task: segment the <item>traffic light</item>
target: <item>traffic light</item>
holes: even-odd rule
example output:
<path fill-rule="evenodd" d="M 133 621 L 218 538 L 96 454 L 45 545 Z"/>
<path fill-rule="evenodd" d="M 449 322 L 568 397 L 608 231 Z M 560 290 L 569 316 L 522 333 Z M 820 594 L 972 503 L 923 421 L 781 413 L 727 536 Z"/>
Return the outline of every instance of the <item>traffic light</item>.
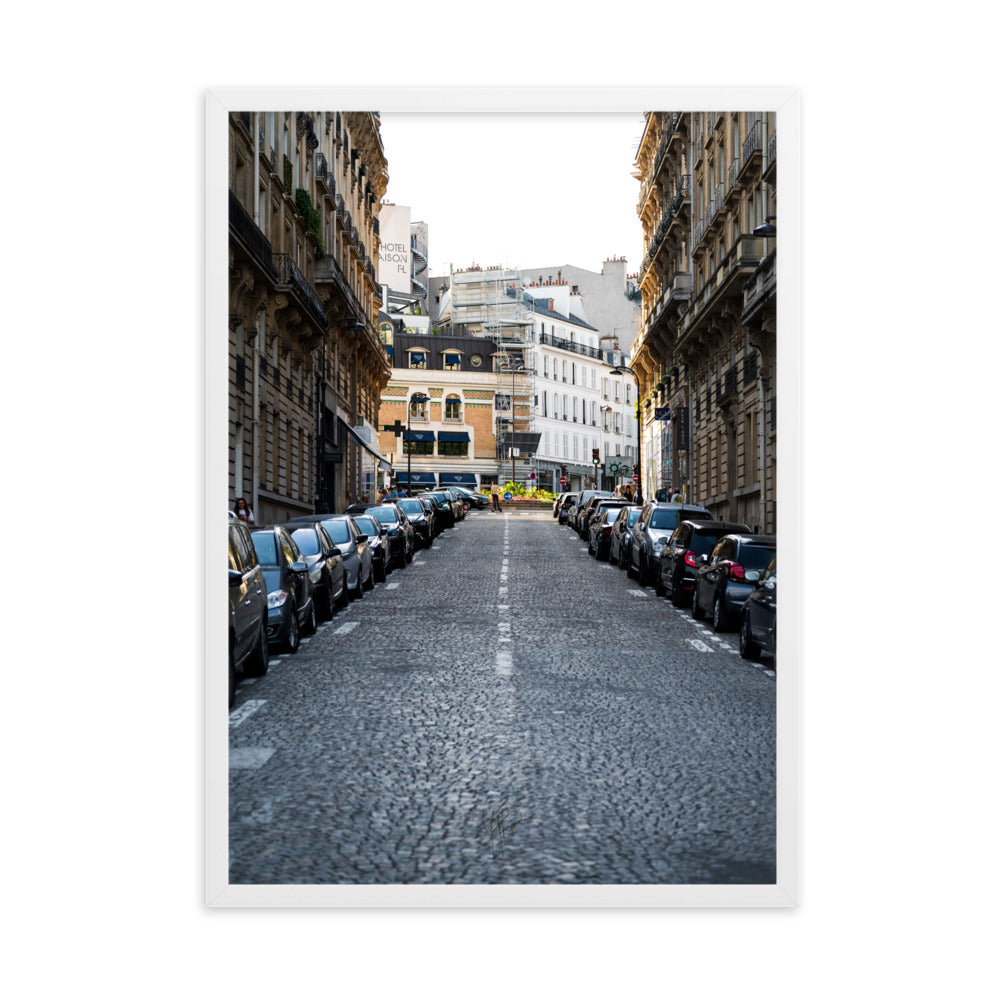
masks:
<path fill-rule="evenodd" d="M 600 462 L 600 449 L 595 447 L 592 451 L 592 457 L 594 462 Z"/>

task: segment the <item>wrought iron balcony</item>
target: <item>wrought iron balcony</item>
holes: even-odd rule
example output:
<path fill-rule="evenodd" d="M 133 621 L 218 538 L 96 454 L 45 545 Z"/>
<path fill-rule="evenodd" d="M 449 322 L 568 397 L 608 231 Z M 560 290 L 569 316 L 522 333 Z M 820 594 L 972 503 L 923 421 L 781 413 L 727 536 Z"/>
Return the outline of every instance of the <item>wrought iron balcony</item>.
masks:
<path fill-rule="evenodd" d="M 278 275 L 274 261 L 272 248 L 270 242 L 253 220 L 235 194 L 229 191 L 229 222 L 231 233 L 236 236 L 254 260 L 273 280 L 277 281 Z"/>
<path fill-rule="evenodd" d="M 758 120 L 751 129 L 741 147 L 740 170 L 741 175 L 751 164 L 760 162 L 763 142 L 764 124 Z"/>
<path fill-rule="evenodd" d="M 286 253 L 276 253 L 274 257 L 274 263 L 278 276 L 278 283 L 291 288 L 315 321 L 325 330 L 328 327 L 324 309 L 321 301 L 315 290 L 292 260 L 291 256 Z"/>

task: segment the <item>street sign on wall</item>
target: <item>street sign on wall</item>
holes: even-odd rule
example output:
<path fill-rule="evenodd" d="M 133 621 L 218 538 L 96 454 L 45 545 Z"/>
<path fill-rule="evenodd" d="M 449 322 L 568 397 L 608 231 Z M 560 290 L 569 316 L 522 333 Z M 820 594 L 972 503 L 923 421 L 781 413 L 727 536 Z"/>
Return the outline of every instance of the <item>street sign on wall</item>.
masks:
<path fill-rule="evenodd" d="M 605 474 L 614 477 L 631 475 L 633 468 L 632 460 L 622 456 L 614 456 L 606 459 L 605 464 Z"/>

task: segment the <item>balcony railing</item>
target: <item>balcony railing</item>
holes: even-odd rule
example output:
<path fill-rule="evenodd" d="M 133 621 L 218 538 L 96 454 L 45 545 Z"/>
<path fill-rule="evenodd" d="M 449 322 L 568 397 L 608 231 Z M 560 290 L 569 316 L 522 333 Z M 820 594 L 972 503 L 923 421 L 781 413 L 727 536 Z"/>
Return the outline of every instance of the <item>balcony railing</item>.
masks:
<path fill-rule="evenodd" d="M 740 170 L 741 174 L 751 162 L 760 156 L 762 150 L 763 130 L 763 122 L 758 120 L 751 129 L 741 147 Z"/>
<path fill-rule="evenodd" d="M 279 279 L 275 266 L 271 244 L 264 234 L 256 224 L 234 193 L 229 191 L 229 223 L 232 231 L 248 250 L 258 265 L 274 280 Z"/>
<path fill-rule="evenodd" d="M 557 348 L 591 358 L 602 359 L 603 356 L 600 350 L 559 338 L 556 338 L 549 334 L 539 334 L 539 343 Z"/>
<path fill-rule="evenodd" d="M 278 284 L 291 287 L 319 325 L 325 330 L 327 326 L 327 321 L 322 303 L 313 287 L 294 263 L 290 255 L 286 253 L 276 253 L 274 257 L 274 262 L 278 275 Z"/>

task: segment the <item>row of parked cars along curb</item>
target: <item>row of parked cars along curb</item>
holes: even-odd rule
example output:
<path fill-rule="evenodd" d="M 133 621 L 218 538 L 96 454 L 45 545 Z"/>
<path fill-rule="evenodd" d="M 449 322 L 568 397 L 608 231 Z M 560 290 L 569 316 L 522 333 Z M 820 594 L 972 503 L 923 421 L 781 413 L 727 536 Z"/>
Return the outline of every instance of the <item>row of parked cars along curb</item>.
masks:
<path fill-rule="evenodd" d="M 395 570 L 407 567 L 417 548 L 429 548 L 440 533 L 454 526 L 470 508 L 485 509 L 490 505 L 489 497 L 463 489 L 450 487 L 376 504 L 354 504 L 342 514 L 309 514 L 271 525 L 248 525 L 230 513 L 228 525 L 229 559 L 229 704 L 232 708 L 239 676 L 258 677 L 266 674 L 271 651 L 297 652 L 302 636 L 315 635 L 319 622 L 329 620 L 351 600 L 359 600 Z"/>
<path fill-rule="evenodd" d="M 588 552 L 598 560 L 609 560 L 644 586 L 654 585 L 657 595 L 669 599 L 676 608 L 690 606 L 693 619 L 701 621 L 709 615 L 715 632 L 739 630 L 739 651 L 745 659 L 757 661 L 766 653 L 774 665 L 776 645 L 776 536 L 753 533 L 747 524 L 716 520 L 707 509 L 695 505 L 653 501 L 640 506 L 606 491 L 589 490 L 559 494 L 553 505 L 553 516 L 588 542 Z"/>

